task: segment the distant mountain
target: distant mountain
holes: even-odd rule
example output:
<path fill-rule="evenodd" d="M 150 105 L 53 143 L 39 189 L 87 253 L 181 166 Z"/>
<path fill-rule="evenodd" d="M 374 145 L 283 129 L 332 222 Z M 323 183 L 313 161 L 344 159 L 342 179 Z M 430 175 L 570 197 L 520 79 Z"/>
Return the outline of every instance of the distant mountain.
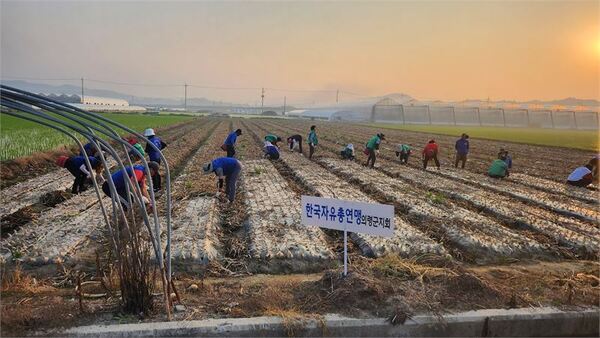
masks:
<path fill-rule="evenodd" d="M 600 106 L 600 101 L 593 99 L 581 99 L 571 97 L 559 100 L 545 101 L 536 100 L 527 101 L 523 103 L 538 104 L 550 104 L 554 105 L 577 106 L 592 106 L 596 107 Z"/>
<path fill-rule="evenodd" d="M 345 107 L 371 106 L 383 98 L 390 98 L 400 104 L 420 103 L 429 104 L 451 104 L 458 103 L 470 105 L 484 105 L 488 103 L 488 100 L 469 99 L 456 102 L 428 101 L 421 101 L 403 93 L 390 93 L 386 95 L 352 99 L 351 96 L 341 99 L 340 104 L 314 105 L 320 107 L 334 107 L 338 109 Z M 85 87 L 85 95 L 122 99 L 126 100 L 135 105 L 150 106 L 161 106 L 180 107 L 184 104 L 181 98 L 177 99 L 153 97 L 140 97 L 110 90 L 96 89 Z M 81 88 L 73 85 L 52 85 L 35 83 L 19 80 L 1 80 L 2 84 L 37 93 L 74 94 L 81 95 Z M 564 99 L 547 101 L 537 100 L 533 100 L 521 102 L 512 100 L 508 100 L 490 101 L 489 103 L 512 104 L 535 104 L 550 105 L 579 106 L 600 107 L 600 101 L 593 99 L 581 99 L 570 97 Z M 217 106 L 231 106 L 246 107 L 247 105 L 228 102 L 216 101 L 201 97 L 199 98 L 188 98 L 188 107 Z"/>
<path fill-rule="evenodd" d="M 141 105 L 154 106 L 158 105 L 165 106 L 183 106 L 183 99 L 178 99 L 147 97 L 140 97 L 110 90 L 96 89 L 85 87 L 84 95 L 123 99 L 136 105 Z M 47 93 L 77 95 L 81 95 L 81 87 L 70 85 L 52 85 L 35 83 L 19 80 L 2 80 L 2 84 L 14 87 L 35 93 Z M 204 98 L 188 98 L 188 107 L 199 106 L 208 106 L 237 105 L 232 103 L 218 101 L 214 101 Z"/>
<path fill-rule="evenodd" d="M 548 105 L 577 106 L 600 107 L 600 101 L 593 99 L 581 99 L 570 97 L 565 99 L 544 101 L 542 100 L 537 100 L 521 101 L 509 100 L 489 101 L 490 104 L 525 104 Z M 460 101 L 456 103 L 471 105 L 484 105 L 488 103 L 488 100 L 483 100 L 469 99 L 467 100 Z"/>

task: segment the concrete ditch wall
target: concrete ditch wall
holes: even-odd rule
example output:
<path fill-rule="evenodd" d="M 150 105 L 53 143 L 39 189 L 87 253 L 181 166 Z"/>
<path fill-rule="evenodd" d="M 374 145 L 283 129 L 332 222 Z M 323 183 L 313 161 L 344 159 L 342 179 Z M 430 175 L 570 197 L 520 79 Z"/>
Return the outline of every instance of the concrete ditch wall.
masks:
<path fill-rule="evenodd" d="M 320 319 L 287 320 L 277 317 L 266 317 L 167 322 L 77 327 L 68 330 L 60 334 L 71 336 L 88 337 L 181 336 L 257 337 L 294 336 L 329 336 L 333 337 L 356 336 L 372 337 L 376 336 L 399 337 L 417 336 L 428 337 L 503 336 L 507 337 L 526 336 L 546 337 L 551 336 L 598 336 L 599 332 L 598 322 L 600 318 L 598 308 L 567 312 L 552 308 L 526 308 L 524 309 L 494 309 L 474 311 L 445 315 L 441 318 L 431 315 L 423 315 L 413 316 L 403 324 L 393 325 L 386 319 L 380 318 L 366 319 L 348 318 L 335 315 L 327 315 Z"/>

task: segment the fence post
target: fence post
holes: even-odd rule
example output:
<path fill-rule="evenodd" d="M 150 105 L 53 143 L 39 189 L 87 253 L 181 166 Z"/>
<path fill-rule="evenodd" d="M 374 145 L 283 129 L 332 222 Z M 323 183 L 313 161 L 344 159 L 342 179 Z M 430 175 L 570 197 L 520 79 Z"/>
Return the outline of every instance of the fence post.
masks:
<path fill-rule="evenodd" d="M 402 117 L 402 124 L 404 125 L 406 124 L 405 120 L 405 116 L 404 107 L 403 105 L 400 105 Z"/>
<path fill-rule="evenodd" d="M 575 129 L 578 129 L 576 114 L 575 110 L 574 112 L 573 110 L 573 117 L 574 121 Z"/>
<path fill-rule="evenodd" d="M 479 126 L 482 126 L 481 118 L 480 109 L 479 107 L 476 107 L 477 111 L 477 114 Z"/>
<path fill-rule="evenodd" d="M 554 111 L 550 110 L 550 114 L 552 126 L 553 130 L 555 127 L 553 115 L 553 112 Z"/>
<path fill-rule="evenodd" d="M 505 112 L 504 108 L 501 108 L 503 121 L 503 126 L 506 127 L 506 123 Z"/>
<path fill-rule="evenodd" d="M 430 107 L 431 106 L 427 105 L 427 109 L 428 115 L 429 125 L 431 125 L 432 124 L 431 115 Z"/>
<path fill-rule="evenodd" d="M 527 122 L 527 127 L 531 126 L 530 125 L 530 122 L 529 109 L 525 109 Z"/>

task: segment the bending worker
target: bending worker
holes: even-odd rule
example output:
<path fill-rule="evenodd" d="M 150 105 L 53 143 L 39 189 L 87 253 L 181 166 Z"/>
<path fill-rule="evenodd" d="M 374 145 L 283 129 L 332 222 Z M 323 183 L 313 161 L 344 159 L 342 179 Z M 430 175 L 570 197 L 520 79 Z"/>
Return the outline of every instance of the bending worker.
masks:
<path fill-rule="evenodd" d="M 376 153 L 378 152 L 380 144 L 382 140 L 386 140 L 383 133 L 378 133 L 369 140 L 366 145 L 366 149 L 368 154 L 367 165 L 368 167 L 370 162 L 370 167 L 373 168 L 376 160 Z"/>
<path fill-rule="evenodd" d="M 222 149 L 227 152 L 227 157 L 234 157 L 235 153 L 235 146 L 237 139 L 237 137 L 242 135 L 242 131 L 241 129 L 237 129 L 229 134 L 223 144 Z"/>
<path fill-rule="evenodd" d="M 594 178 L 593 173 L 594 166 L 588 162 L 585 166 L 579 167 L 574 170 L 568 177 L 567 184 L 580 187 L 586 187 L 593 182 Z"/>
<path fill-rule="evenodd" d="M 508 165 L 506 161 L 505 153 L 501 152 L 498 156 L 498 159 L 494 160 L 488 170 L 488 176 L 492 177 L 493 178 L 504 178 L 509 176 L 509 169 Z"/>
<path fill-rule="evenodd" d="M 218 191 L 223 192 L 224 185 L 229 202 L 232 203 L 235 198 L 237 181 L 242 168 L 241 164 L 237 159 L 228 157 L 220 157 L 204 165 L 203 170 L 204 174 L 211 174 L 213 171 L 218 178 Z"/>
<path fill-rule="evenodd" d="M 139 154 L 134 151 L 133 149 L 129 151 L 129 154 L 133 162 L 136 162 L 141 161 L 140 154 L 142 156 L 141 157 L 145 157 L 145 151 L 143 147 L 139 144 L 137 139 L 133 137 L 132 137 L 128 139 L 127 140 L 128 143 L 136 149 Z"/>
<path fill-rule="evenodd" d="M 423 169 L 426 169 L 428 164 L 429 160 L 433 159 L 436 165 L 438 170 L 440 170 L 440 163 L 437 157 L 438 153 L 438 146 L 435 141 L 436 140 L 431 139 L 428 143 L 423 150 L 422 154 L 423 160 Z"/>
<path fill-rule="evenodd" d="M 407 164 L 408 162 L 409 157 L 411 153 L 411 144 L 399 144 L 396 150 L 396 155 L 399 159 L 401 164 Z"/>
<path fill-rule="evenodd" d="M 272 145 L 276 146 L 278 149 L 279 147 L 277 143 L 281 141 L 282 141 L 281 137 L 271 134 L 267 134 L 264 139 L 265 141 L 265 145 L 266 147 L 266 142 L 268 142 Z"/>
<path fill-rule="evenodd" d="M 151 208 L 154 206 L 150 203 L 150 198 L 146 184 L 146 171 L 144 165 L 135 165 L 132 167 L 129 166 L 125 167 L 125 171 L 122 169 L 110 175 L 115 186 L 118 197 L 125 211 L 131 208 L 130 207 L 127 194 L 127 186 L 126 176 L 131 180 L 132 184 L 137 184 L 141 191 L 143 198 L 143 202 Z M 158 175 L 159 168 L 159 164 L 155 162 L 149 162 L 148 165 L 151 177 Z M 107 196 L 111 197 L 110 185 L 107 180 L 102 186 L 102 190 Z M 132 189 L 132 187 L 129 187 L 130 194 L 136 193 Z M 134 200 L 133 195 L 131 197 L 132 203 Z"/>
<path fill-rule="evenodd" d="M 91 142 L 87 142 L 83 147 L 83 149 L 84 150 L 80 151 L 80 156 L 84 156 L 84 151 L 86 155 L 87 154 L 88 158 L 90 156 L 94 156 L 94 158 L 97 154 L 97 149 L 96 145 Z"/>
<path fill-rule="evenodd" d="M 293 135 L 287 138 L 288 145 L 291 152 L 292 150 L 292 152 L 296 149 L 298 149 L 301 154 L 303 153 L 302 146 L 302 136 L 298 134 L 294 135 Z"/>
<path fill-rule="evenodd" d="M 265 157 L 271 160 L 276 160 L 280 158 L 279 148 L 273 145 L 269 142 L 265 140 L 265 144 L 263 148 L 263 152 L 265 153 Z"/>
<path fill-rule="evenodd" d="M 60 156 L 56 162 L 57 165 L 66 169 L 75 177 L 71 192 L 74 194 L 78 194 L 86 190 L 85 183 L 87 179 L 92 179 L 92 169 L 95 170 L 97 175 L 100 175 L 103 169 L 102 162 L 91 155 L 88 158 L 92 168 L 87 167 L 87 164 L 85 160 L 85 156 L 73 156 L 75 157 Z"/>
<path fill-rule="evenodd" d="M 355 156 L 355 152 L 353 144 L 349 144 L 340 152 L 342 159 L 347 159 L 354 160 Z"/>

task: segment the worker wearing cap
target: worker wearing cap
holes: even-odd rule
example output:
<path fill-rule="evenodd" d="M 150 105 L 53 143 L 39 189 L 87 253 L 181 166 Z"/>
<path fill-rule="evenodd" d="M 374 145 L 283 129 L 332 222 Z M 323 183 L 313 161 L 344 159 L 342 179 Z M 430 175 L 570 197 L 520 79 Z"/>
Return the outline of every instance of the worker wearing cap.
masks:
<path fill-rule="evenodd" d="M 264 139 L 266 143 L 267 142 L 271 143 L 271 145 L 276 146 L 278 149 L 279 147 L 277 143 L 282 141 L 281 137 L 271 134 L 266 135 Z M 266 147 L 266 144 L 265 145 Z"/>
<path fill-rule="evenodd" d="M 431 139 L 425 147 L 422 152 L 423 164 L 423 169 L 426 169 L 429 161 L 433 159 L 436 165 L 438 170 L 440 170 L 440 163 L 437 156 L 438 154 L 438 146 L 435 140 Z"/>
<path fill-rule="evenodd" d="M 241 129 L 237 129 L 229 134 L 225 140 L 222 149 L 226 151 L 227 153 L 227 157 L 234 157 L 236 152 L 235 151 L 235 146 L 237 139 L 237 137 L 242 135 L 242 131 Z"/>
<path fill-rule="evenodd" d="M 91 168 L 88 167 L 84 156 L 73 156 L 75 157 L 60 156 L 57 160 L 57 165 L 68 170 L 75 178 L 72 188 L 72 194 L 78 194 L 86 190 L 85 183 L 87 179 L 92 179 L 92 169 L 96 171 L 97 175 L 100 175 L 103 169 L 103 166 L 101 161 L 92 156 L 88 157 L 91 167 Z"/>
<path fill-rule="evenodd" d="M 204 174 L 209 174 L 214 172 L 218 179 L 218 191 L 223 192 L 224 185 L 229 202 L 232 203 L 235 198 L 237 181 L 242 168 L 241 164 L 237 159 L 228 157 L 221 157 L 207 163 L 203 167 Z"/>
<path fill-rule="evenodd" d="M 118 197 L 125 211 L 127 211 L 130 207 L 127 194 L 127 186 L 126 176 L 130 179 L 133 184 L 137 184 L 140 188 L 144 203 L 149 205 L 151 208 L 150 198 L 146 184 L 146 171 L 144 165 L 134 165 L 133 167 L 129 166 L 116 172 L 111 175 L 112 180 L 115 186 Z M 148 165 L 151 177 L 158 175 L 159 168 L 159 164 L 151 161 Z M 102 190 L 107 196 L 111 197 L 112 195 L 110 190 L 110 186 L 107 180 L 102 186 Z M 130 193 L 135 193 L 130 186 Z M 134 200 L 132 196 L 132 201 Z"/>
<path fill-rule="evenodd" d="M 378 133 L 369 140 L 366 145 L 366 149 L 368 154 L 367 165 L 368 167 L 370 162 L 370 167 L 373 168 L 376 160 L 376 155 L 379 149 L 380 144 L 382 140 L 385 140 L 385 137 L 383 133 Z"/>

